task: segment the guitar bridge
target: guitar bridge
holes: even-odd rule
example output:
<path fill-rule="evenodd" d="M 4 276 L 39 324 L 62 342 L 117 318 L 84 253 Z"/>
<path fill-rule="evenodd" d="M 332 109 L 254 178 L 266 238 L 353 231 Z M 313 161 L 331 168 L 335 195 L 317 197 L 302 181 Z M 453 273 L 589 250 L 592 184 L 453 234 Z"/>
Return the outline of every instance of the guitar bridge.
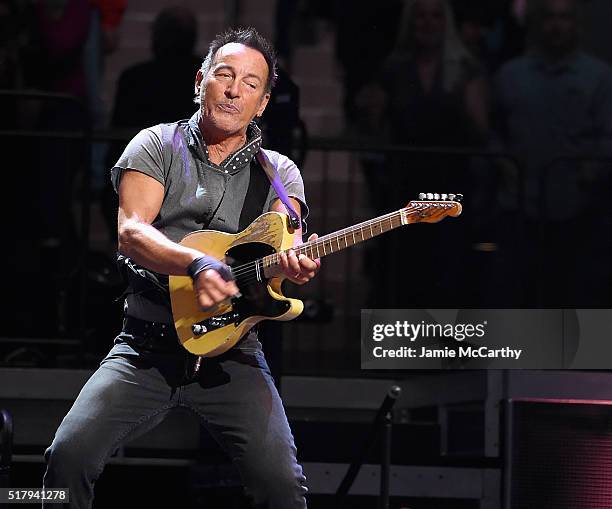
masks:
<path fill-rule="evenodd" d="M 195 336 L 200 336 L 206 333 L 223 327 L 233 323 L 237 326 L 240 320 L 239 312 L 231 311 L 220 315 L 211 317 L 205 320 L 199 322 L 192 325 L 192 331 Z"/>

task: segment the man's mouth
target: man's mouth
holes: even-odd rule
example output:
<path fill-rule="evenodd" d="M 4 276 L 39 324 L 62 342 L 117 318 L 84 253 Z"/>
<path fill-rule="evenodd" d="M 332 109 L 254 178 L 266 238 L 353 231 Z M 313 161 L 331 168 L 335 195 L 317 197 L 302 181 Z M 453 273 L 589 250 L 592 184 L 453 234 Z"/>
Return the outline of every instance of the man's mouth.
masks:
<path fill-rule="evenodd" d="M 221 109 L 229 113 L 240 113 L 240 111 L 236 105 L 228 103 L 221 103 L 217 106 Z"/>

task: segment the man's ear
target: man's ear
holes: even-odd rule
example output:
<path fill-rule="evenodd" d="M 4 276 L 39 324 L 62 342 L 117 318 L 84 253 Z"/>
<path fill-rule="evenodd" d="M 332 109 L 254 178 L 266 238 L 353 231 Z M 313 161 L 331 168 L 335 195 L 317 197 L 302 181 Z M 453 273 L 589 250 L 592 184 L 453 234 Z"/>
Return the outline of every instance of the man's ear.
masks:
<path fill-rule="evenodd" d="M 200 90 L 203 78 L 203 74 L 201 69 L 200 68 L 197 72 L 195 80 L 194 93 L 198 95 L 200 94 Z"/>
<path fill-rule="evenodd" d="M 261 117 L 269 101 L 271 94 L 268 92 L 262 96 L 262 98 L 260 102 L 260 106 L 256 114 L 257 117 Z"/>

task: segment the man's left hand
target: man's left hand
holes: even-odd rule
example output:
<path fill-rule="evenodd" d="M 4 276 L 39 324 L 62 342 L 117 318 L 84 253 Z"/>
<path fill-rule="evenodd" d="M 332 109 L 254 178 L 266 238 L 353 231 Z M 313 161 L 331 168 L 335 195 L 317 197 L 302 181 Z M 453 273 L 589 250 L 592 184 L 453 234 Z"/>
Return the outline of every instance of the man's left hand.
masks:
<path fill-rule="evenodd" d="M 298 257 L 292 248 L 288 253 L 280 252 L 280 260 L 281 268 L 286 278 L 293 282 L 300 285 L 305 283 L 312 279 L 316 275 L 320 268 L 321 263 L 319 258 L 313 260 L 302 253 Z M 318 238 L 318 234 L 312 234 L 307 241 L 312 241 Z"/>

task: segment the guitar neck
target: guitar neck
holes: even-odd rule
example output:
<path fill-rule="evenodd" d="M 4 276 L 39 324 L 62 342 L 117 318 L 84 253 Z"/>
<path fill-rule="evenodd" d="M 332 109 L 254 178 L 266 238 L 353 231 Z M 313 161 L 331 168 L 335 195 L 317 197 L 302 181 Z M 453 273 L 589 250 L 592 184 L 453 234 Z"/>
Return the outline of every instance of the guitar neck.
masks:
<path fill-rule="evenodd" d="M 421 194 L 420 200 L 410 202 L 407 207 L 398 210 L 335 232 L 305 243 L 291 249 L 298 255 L 303 254 L 312 259 L 320 258 L 347 248 L 404 225 L 420 222 L 437 222 L 449 215 L 455 217 L 461 214 L 462 207 L 459 201 L 463 195 L 455 195 Z M 236 278 L 248 282 L 254 278 L 261 282 L 264 277 L 272 277 L 277 274 L 280 263 L 280 251 L 252 261 L 238 267 L 233 267 Z M 425 196 L 430 200 L 424 201 Z"/>
<path fill-rule="evenodd" d="M 411 212 L 409 208 L 405 208 L 355 225 L 324 236 L 312 241 L 307 242 L 293 249 L 297 255 L 303 254 L 312 259 L 319 258 L 332 254 L 399 227 L 408 223 L 407 215 Z M 275 265 L 279 262 L 279 254 L 277 253 L 263 257 L 263 267 L 269 267 Z"/>

